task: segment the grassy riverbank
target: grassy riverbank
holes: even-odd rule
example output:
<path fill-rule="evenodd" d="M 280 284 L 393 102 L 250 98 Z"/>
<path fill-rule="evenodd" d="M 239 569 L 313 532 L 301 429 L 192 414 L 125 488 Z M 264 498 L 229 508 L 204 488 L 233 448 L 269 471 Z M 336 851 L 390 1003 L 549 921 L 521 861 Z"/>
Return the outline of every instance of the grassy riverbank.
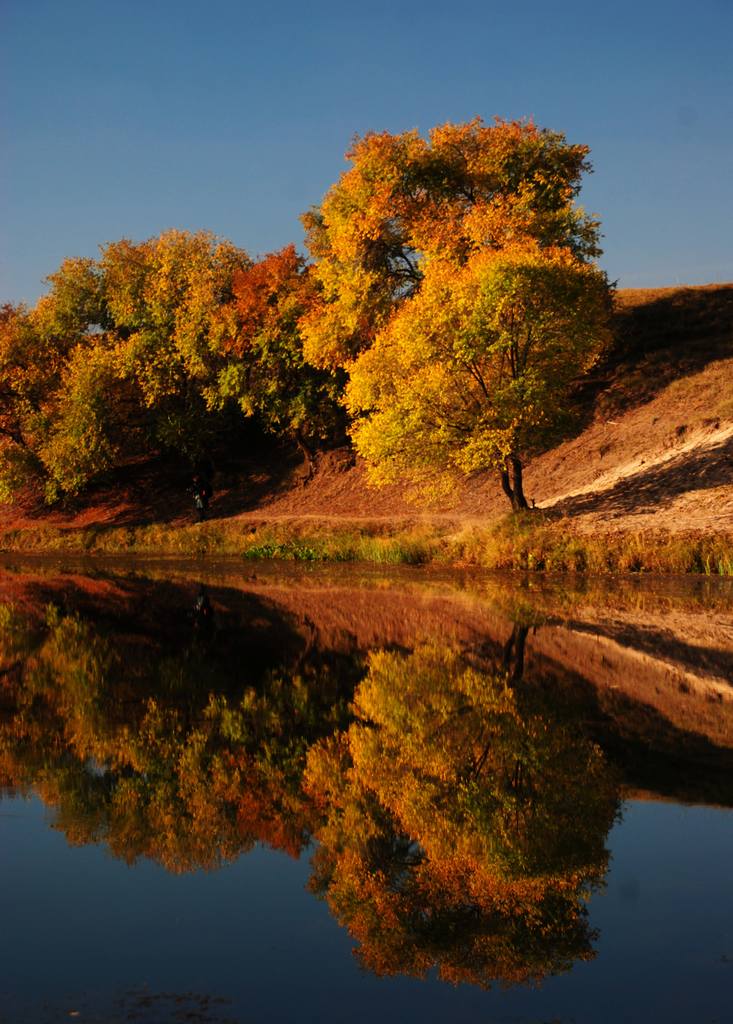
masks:
<path fill-rule="evenodd" d="M 0 533 L 0 552 L 192 557 L 235 556 L 245 559 L 272 559 L 321 562 L 362 562 L 384 564 L 433 564 L 522 571 L 577 572 L 596 575 L 611 573 L 694 573 L 733 577 L 733 533 L 683 534 L 656 530 L 587 534 L 574 532 L 566 521 L 546 518 L 540 513 L 506 517 L 490 524 L 451 522 L 321 521 L 314 517 L 281 521 L 223 520 L 184 525 L 164 524 L 119 527 L 93 526 L 79 528 L 27 527 Z"/>

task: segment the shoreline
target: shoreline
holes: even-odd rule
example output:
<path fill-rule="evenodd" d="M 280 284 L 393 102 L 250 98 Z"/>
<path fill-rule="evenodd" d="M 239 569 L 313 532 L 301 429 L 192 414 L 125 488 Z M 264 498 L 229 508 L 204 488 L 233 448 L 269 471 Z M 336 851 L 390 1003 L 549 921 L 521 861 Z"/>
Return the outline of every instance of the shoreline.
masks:
<path fill-rule="evenodd" d="M 394 565 L 427 565 L 446 568 L 577 574 L 590 576 L 633 575 L 697 575 L 733 577 L 733 531 L 672 532 L 663 528 L 589 533 L 574 531 L 568 521 L 530 513 L 482 523 L 475 520 L 447 519 L 443 522 L 422 520 L 306 517 L 208 520 L 201 523 L 156 523 L 132 526 L 91 525 L 75 527 L 25 526 L 0 531 L 0 555 L 105 556 L 172 558 L 232 557 L 244 560 Z"/>

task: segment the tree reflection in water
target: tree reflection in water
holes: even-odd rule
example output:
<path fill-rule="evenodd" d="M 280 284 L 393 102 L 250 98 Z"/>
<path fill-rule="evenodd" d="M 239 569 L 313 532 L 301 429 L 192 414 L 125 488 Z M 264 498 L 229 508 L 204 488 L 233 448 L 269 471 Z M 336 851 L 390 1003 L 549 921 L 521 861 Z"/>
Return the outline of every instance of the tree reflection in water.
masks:
<path fill-rule="evenodd" d="M 62 613 L 54 604 L 46 607 L 43 627 L 15 615 L 11 634 L 36 638 L 34 648 L 8 678 L 0 739 L 0 770 L 15 787 L 33 787 L 55 811 L 55 824 L 72 843 L 105 842 L 113 853 L 130 863 L 144 855 L 177 872 L 218 866 L 263 841 L 297 856 L 309 839 L 311 805 L 300 784 L 307 747 L 347 721 L 348 697 L 353 690 L 353 669 L 313 653 L 305 658 L 286 622 L 274 621 L 271 610 L 248 606 L 241 621 L 218 631 L 213 614 L 200 621 L 199 595 L 180 632 L 139 635 L 96 625 L 76 612 Z M 277 643 L 264 642 L 273 625 L 277 632 Z"/>
<path fill-rule="evenodd" d="M 599 748 L 583 736 L 571 706 L 560 707 L 531 686 L 523 686 L 506 671 L 479 671 L 453 649 L 435 644 L 422 646 L 410 654 L 379 652 L 370 655 L 367 674 L 354 695 L 355 720 L 346 731 L 309 749 L 306 783 L 323 814 L 312 886 L 325 895 L 335 915 L 358 938 L 360 960 L 375 972 L 423 974 L 436 965 L 443 979 L 489 985 L 494 979 L 521 983 L 569 968 L 574 960 L 591 958 L 593 933 L 586 921 L 585 900 L 602 882 L 609 857 L 603 843 L 618 809 L 616 781 Z"/>
<path fill-rule="evenodd" d="M 136 630 L 134 622 L 96 619 L 54 602 L 38 616 L 7 606 L 0 621 L 2 716 L 0 724 L 0 782 L 35 790 L 55 811 L 55 824 L 73 844 L 101 842 L 128 863 L 149 856 L 174 872 L 216 867 L 262 842 L 296 856 L 315 838 L 311 884 L 357 941 L 360 960 L 374 972 L 423 975 L 435 966 L 445 980 L 483 985 L 535 981 L 594 955 L 585 901 L 602 882 L 607 866 L 606 836 L 618 812 L 618 778 L 583 729 L 583 710 L 570 698 L 523 680 L 525 629 L 517 628 L 510 643 L 492 659 L 447 644 L 420 643 L 411 651 L 336 652 L 322 649 L 272 607 L 253 599 L 225 615 L 204 587 L 178 607 L 179 628 Z"/>

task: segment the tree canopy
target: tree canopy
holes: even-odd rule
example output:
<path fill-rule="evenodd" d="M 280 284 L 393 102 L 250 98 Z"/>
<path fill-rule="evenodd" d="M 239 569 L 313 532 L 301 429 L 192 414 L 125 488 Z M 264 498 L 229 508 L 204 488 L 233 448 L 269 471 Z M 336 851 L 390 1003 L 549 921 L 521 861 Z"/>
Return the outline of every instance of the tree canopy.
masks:
<path fill-rule="evenodd" d="M 233 278 L 233 302 L 222 312 L 228 323 L 228 336 L 224 348 L 225 361 L 209 394 L 211 406 L 223 405 L 228 400 L 234 399 L 246 416 L 256 416 L 269 431 L 294 438 L 309 456 L 317 443 L 343 434 L 342 411 L 339 405 L 340 381 L 331 373 L 316 369 L 305 362 L 298 324 L 313 302 L 314 290 L 308 267 L 291 244 L 280 251 L 270 254 L 250 267 L 236 271 Z"/>
<path fill-rule="evenodd" d="M 291 246 L 254 264 L 244 251 L 210 234 L 172 231 L 140 243 L 123 240 L 103 246 L 99 260 L 68 260 L 49 278 L 50 290 L 33 309 L 5 306 L 0 317 L 0 497 L 7 499 L 31 476 L 44 480 L 48 499 L 82 490 L 94 475 L 135 454 L 162 450 L 200 459 L 233 411 L 257 419 L 264 430 L 314 445 L 343 430 L 333 375 L 305 365 L 297 322 L 309 304 L 308 272 Z"/>
<path fill-rule="evenodd" d="M 22 461 L 44 480 L 48 498 L 80 491 L 94 474 L 113 465 L 119 458 L 160 446 L 195 450 L 203 443 L 205 408 L 200 385 L 210 377 L 222 336 L 217 306 L 230 298 L 233 270 L 250 264 L 246 254 L 204 232 L 197 235 L 173 231 L 140 244 L 124 240 L 104 246 L 99 260 L 68 260 L 49 278 L 50 290 L 31 311 L 11 310 L 3 326 L 0 345 L 5 355 L 1 368 L 7 381 L 22 379 L 9 398 L 16 428 L 13 434 L 5 434 L 3 446 L 4 492 L 11 491 L 16 481 L 7 470 Z M 19 353 L 18 338 L 23 338 L 23 353 Z"/>
<path fill-rule="evenodd" d="M 355 356 L 369 346 L 402 301 L 420 289 L 427 263 L 437 257 L 460 265 L 478 250 L 498 250 L 518 239 L 532 239 L 542 246 L 564 246 L 583 260 L 598 255 L 598 223 L 574 204 L 583 172 L 590 170 L 587 146 L 568 144 L 563 135 L 526 122 L 497 120 L 489 126 L 479 118 L 464 124 L 446 124 L 432 129 L 425 140 L 415 131 L 400 134 L 372 133 L 357 139 L 347 155 L 352 165 L 331 188 L 320 206 L 303 217 L 321 297 L 303 321 L 306 358 L 319 365 L 348 365 Z"/>

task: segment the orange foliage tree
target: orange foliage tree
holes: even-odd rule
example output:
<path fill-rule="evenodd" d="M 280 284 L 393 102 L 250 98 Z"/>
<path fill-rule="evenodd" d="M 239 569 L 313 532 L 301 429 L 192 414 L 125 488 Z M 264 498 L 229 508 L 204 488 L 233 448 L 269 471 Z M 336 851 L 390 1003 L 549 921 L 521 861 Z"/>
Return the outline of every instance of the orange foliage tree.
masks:
<path fill-rule="evenodd" d="M 307 268 L 291 246 L 254 264 L 243 250 L 206 232 L 169 231 L 140 243 L 125 239 L 104 246 L 99 260 L 66 260 L 50 279 L 50 290 L 32 310 L 5 306 L 0 313 L 0 500 L 9 500 L 31 478 L 42 480 L 48 501 L 83 490 L 95 475 L 139 453 L 173 452 L 197 463 L 217 439 L 234 433 L 243 416 L 254 418 L 264 430 L 298 442 L 310 455 L 315 445 L 343 435 L 343 411 L 335 400 L 340 385 L 331 373 L 304 364 L 298 322 L 309 307 L 311 290 Z"/>
<path fill-rule="evenodd" d="M 589 170 L 587 146 L 568 144 L 563 135 L 526 122 L 497 120 L 488 126 L 478 118 L 466 124 L 447 124 L 434 128 L 425 140 L 415 131 L 400 134 L 372 133 L 357 139 L 347 155 L 353 166 L 332 186 L 320 207 L 303 216 L 321 298 L 304 317 L 306 357 L 318 365 L 345 365 L 370 344 L 398 305 L 419 289 L 428 260 L 437 257 L 461 264 L 477 251 L 498 250 L 518 239 L 532 239 L 542 246 L 565 246 L 581 260 L 598 255 L 598 223 L 574 204 L 582 173 Z"/>
<path fill-rule="evenodd" d="M 314 447 L 344 435 L 343 411 L 338 402 L 340 383 L 335 374 L 315 368 L 304 361 L 299 325 L 313 301 L 314 291 L 309 269 L 292 244 L 236 272 L 233 277 L 233 301 L 221 311 L 228 330 L 223 349 L 225 360 L 209 393 L 211 405 L 233 400 L 246 416 L 255 416 L 271 432 L 294 439 L 305 455 L 310 468 Z"/>

